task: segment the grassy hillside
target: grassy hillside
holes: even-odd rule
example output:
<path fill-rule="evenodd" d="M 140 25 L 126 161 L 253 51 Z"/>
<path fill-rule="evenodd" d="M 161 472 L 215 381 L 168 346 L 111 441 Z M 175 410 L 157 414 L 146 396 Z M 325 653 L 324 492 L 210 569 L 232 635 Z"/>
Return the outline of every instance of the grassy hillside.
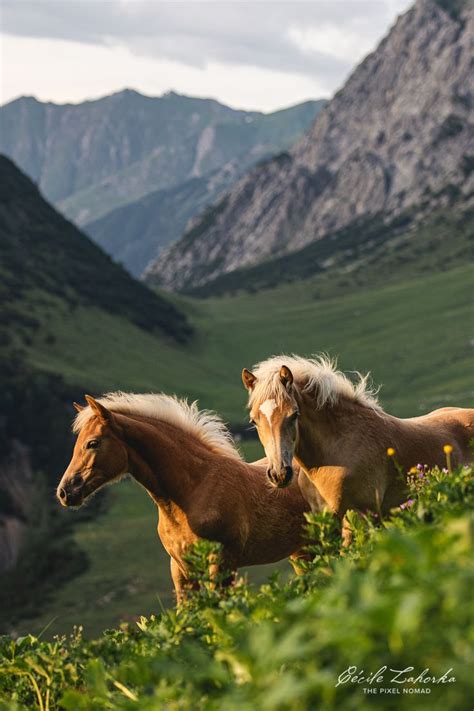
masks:
<path fill-rule="evenodd" d="M 105 371 L 114 359 L 114 338 L 117 333 L 128 340 L 128 353 L 135 339 L 153 343 L 156 351 L 161 344 L 168 349 L 191 338 L 192 330 L 183 313 L 168 300 L 136 281 L 45 201 L 34 184 L 5 157 L 0 156 L 0 179 L 2 186 L 0 206 L 0 456 L 4 456 L 14 438 L 31 448 L 34 467 L 48 468 L 62 450 L 69 429 L 63 415 L 55 415 L 78 389 L 78 385 L 90 382 L 88 348 L 93 339 L 96 355 Z M 80 365 L 71 378 L 62 379 L 70 360 Z M 37 350 L 52 362 L 42 363 Z M 39 409 L 45 413 L 43 419 L 37 416 Z"/>
<path fill-rule="evenodd" d="M 55 335 L 54 343 L 40 334 L 34 337 L 28 355 L 36 367 L 61 373 L 69 383 L 82 383 L 97 393 L 114 388 L 176 392 L 198 398 L 203 406 L 217 408 L 233 425 L 245 421 L 245 394 L 240 381 L 241 368 L 273 353 L 292 352 L 308 354 L 324 350 L 340 357 L 340 366 L 347 370 L 371 371 L 375 382 L 383 386 L 380 395 L 383 404 L 397 415 L 417 414 L 447 403 L 469 404 L 474 388 L 470 365 L 472 354 L 471 331 L 474 316 L 472 298 L 474 271 L 470 264 L 439 274 L 428 274 L 375 289 L 360 289 L 350 295 L 322 299 L 312 281 L 282 287 L 276 290 L 203 301 L 176 298 L 195 330 L 192 342 L 181 347 L 161 341 L 123 321 L 120 329 L 102 313 L 77 308 L 72 319 L 56 310 L 49 320 L 50 332 Z"/>
<path fill-rule="evenodd" d="M 56 298 L 68 306 L 71 316 L 76 308 L 94 306 L 109 314 L 124 317 L 143 329 L 167 335 L 177 340 L 185 340 L 191 333 L 182 313 L 165 299 L 155 294 L 133 279 L 90 240 L 45 201 L 34 184 L 6 157 L 0 155 L 0 179 L 3 188 L 0 200 L 0 291 L 2 324 L 8 326 L 13 315 L 19 320 L 24 312 L 25 326 L 34 330 L 41 320 L 43 305 Z"/>
<path fill-rule="evenodd" d="M 38 367 L 62 373 L 68 382 L 89 384 L 96 392 L 121 386 L 141 390 L 152 388 L 185 393 L 201 399 L 203 405 L 213 406 L 235 425 L 245 417 L 242 407 L 245 397 L 240 381 L 240 368 L 272 353 L 294 351 L 307 354 L 323 350 L 339 356 L 342 369 L 372 370 L 375 382 L 383 384 L 381 398 L 385 405 L 399 413 L 428 408 L 444 401 L 469 400 L 471 383 L 468 365 L 472 347 L 469 339 L 473 316 L 472 298 L 473 269 L 468 265 L 438 275 L 428 274 L 419 278 L 374 289 L 362 289 L 348 297 L 320 299 L 309 282 L 257 294 L 204 301 L 180 300 L 179 306 L 186 311 L 197 335 L 185 348 L 161 341 L 124 321 L 119 325 L 99 312 L 77 309 L 72 322 L 67 311 L 50 315 L 49 326 L 56 340 L 34 336 L 29 352 L 31 361 Z M 417 344 L 423 344 L 429 350 L 424 352 Z"/>

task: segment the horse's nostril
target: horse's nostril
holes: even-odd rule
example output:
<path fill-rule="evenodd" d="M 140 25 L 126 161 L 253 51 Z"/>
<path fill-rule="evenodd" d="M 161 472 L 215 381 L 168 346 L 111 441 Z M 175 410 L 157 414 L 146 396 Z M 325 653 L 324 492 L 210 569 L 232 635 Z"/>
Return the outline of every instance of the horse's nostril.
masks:
<path fill-rule="evenodd" d="M 64 500 L 66 497 L 66 492 L 64 488 L 60 488 L 58 493 L 61 500 Z"/>
<path fill-rule="evenodd" d="M 73 487 L 77 487 L 80 486 L 83 482 L 83 478 L 81 474 L 82 473 L 76 473 L 73 477 L 71 481 Z"/>

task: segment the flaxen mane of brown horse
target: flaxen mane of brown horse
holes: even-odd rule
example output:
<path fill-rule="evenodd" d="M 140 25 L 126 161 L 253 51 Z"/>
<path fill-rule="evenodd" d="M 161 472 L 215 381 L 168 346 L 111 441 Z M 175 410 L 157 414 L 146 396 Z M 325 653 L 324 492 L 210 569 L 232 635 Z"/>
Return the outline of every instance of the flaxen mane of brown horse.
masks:
<path fill-rule="evenodd" d="M 256 425 L 269 462 L 267 474 L 273 486 L 283 487 L 293 478 L 293 456 L 307 474 L 307 482 L 301 486 L 314 511 L 325 506 L 341 517 L 349 509 L 380 511 L 386 513 L 406 500 L 406 477 L 400 476 L 399 469 L 405 472 L 418 463 L 443 466 L 446 461 L 443 446 L 449 444 L 453 446 L 452 464 L 473 460 L 469 442 L 474 436 L 474 409 L 449 407 L 436 410 L 424 416 L 402 420 L 384 412 L 368 385 L 367 377 L 360 376 L 357 385 L 336 369 L 335 363 L 325 356 L 309 359 L 293 356 L 277 356 L 256 365 L 253 373 L 244 369 L 241 377 L 249 393 L 250 418 Z M 386 455 L 389 448 L 396 450 L 393 458 Z"/>
<path fill-rule="evenodd" d="M 243 462 L 223 422 L 212 413 L 198 410 L 197 405 L 165 395 L 143 395 L 115 393 L 96 400 L 86 395 L 88 407 L 75 406 L 78 411 L 73 430 L 78 435 L 72 459 L 57 488 L 57 497 L 63 506 L 77 507 L 102 486 L 129 474 L 144 487 L 158 508 L 158 534 L 171 559 L 171 573 L 179 602 L 189 582 L 185 554 L 188 547 L 200 539 L 220 542 L 223 547 L 222 567 L 233 572 L 239 567 L 274 562 L 289 556 L 299 557 L 298 551 L 304 544 L 304 513 L 309 507 L 296 482 L 286 491 L 277 491 L 267 483 L 265 462 L 250 464 Z"/>

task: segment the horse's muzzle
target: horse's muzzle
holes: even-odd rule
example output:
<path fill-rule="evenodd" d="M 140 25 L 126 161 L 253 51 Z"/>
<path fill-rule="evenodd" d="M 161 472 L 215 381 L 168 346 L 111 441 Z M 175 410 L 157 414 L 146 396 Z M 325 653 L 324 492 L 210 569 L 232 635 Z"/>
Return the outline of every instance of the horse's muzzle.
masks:
<path fill-rule="evenodd" d="M 84 480 L 80 474 L 75 474 L 70 481 L 66 482 L 63 486 L 59 486 L 56 493 L 59 501 L 64 507 L 76 507 L 81 505 L 84 497 Z"/>
<path fill-rule="evenodd" d="M 283 488 L 287 487 L 290 483 L 292 479 L 293 475 L 293 468 L 290 466 L 283 466 L 278 473 L 275 469 L 271 468 L 267 469 L 267 476 L 272 485 L 278 488 Z"/>

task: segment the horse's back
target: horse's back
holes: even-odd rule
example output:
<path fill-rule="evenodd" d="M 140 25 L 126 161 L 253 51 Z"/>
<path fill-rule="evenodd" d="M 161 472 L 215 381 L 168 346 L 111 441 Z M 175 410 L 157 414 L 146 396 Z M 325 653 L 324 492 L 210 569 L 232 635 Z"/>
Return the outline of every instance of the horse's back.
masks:
<path fill-rule="evenodd" d="M 459 425 L 468 429 L 472 429 L 474 434 L 474 408 L 448 407 L 443 407 L 430 412 L 424 415 L 412 418 L 409 418 L 409 421 L 429 424 L 435 422 L 448 425 L 455 424 Z"/>
<path fill-rule="evenodd" d="M 434 411 L 425 416 L 428 423 L 436 422 L 443 431 L 446 432 L 446 444 L 450 444 L 459 447 L 458 451 L 461 461 L 470 461 L 474 458 L 470 443 L 474 436 L 474 408 L 446 407 Z"/>
<path fill-rule="evenodd" d="M 429 419 L 436 419 L 445 424 L 463 429 L 471 433 L 471 436 L 474 436 L 474 408 L 446 407 L 434 411 L 425 416 Z"/>

